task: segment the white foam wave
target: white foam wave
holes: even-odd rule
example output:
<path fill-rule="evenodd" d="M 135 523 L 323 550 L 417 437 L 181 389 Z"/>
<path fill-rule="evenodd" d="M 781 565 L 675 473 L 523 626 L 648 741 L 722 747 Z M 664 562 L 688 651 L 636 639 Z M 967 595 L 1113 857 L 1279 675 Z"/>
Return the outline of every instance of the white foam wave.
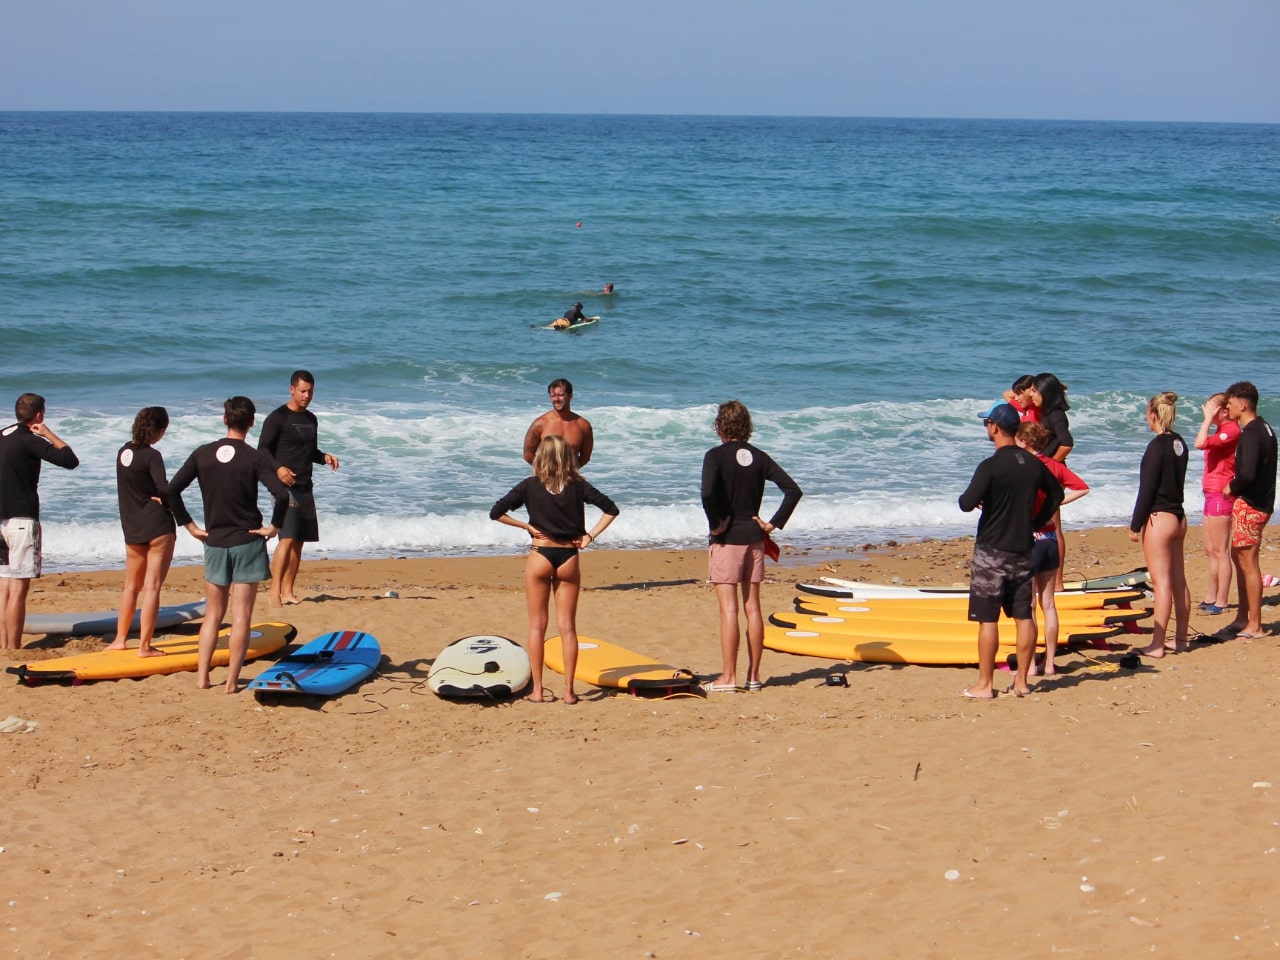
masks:
<path fill-rule="evenodd" d="M 319 411 L 322 448 L 339 455 L 343 466 L 336 474 L 318 467 L 317 488 L 323 539 L 317 550 L 337 557 L 434 552 L 491 552 L 522 547 L 521 535 L 487 520 L 488 506 L 529 471 L 519 456 L 524 433 L 537 408 L 469 409 L 434 400 L 342 405 Z M 955 500 L 990 449 L 976 416 L 991 401 L 934 399 L 755 411 L 757 443 L 772 454 L 807 492 L 786 534 L 798 543 L 861 542 L 892 536 L 971 534 L 976 519 L 959 513 Z M 606 406 L 585 411 L 596 427 L 596 452 L 584 474 L 624 509 L 606 539 L 618 546 L 692 545 L 704 542 L 704 522 L 697 499 L 702 456 L 712 444 L 713 404 L 680 407 Z M 120 554 L 113 456 L 130 429 L 131 417 L 73 411 L 54 425 L 78 452 L 83 465 L 73 473 L 46 467 L 41 486 L 48 556 L 73 565 L 116 563 Z M 1067 507 L 1068 525 L 1125 523 L 1136 492 L 1138 463 L 1150 435 L 1141 427 L 1142 396 L 1111 393 L 1073 399 L 1073 426 L 1078 440 L 1070 464 L 1094 489 L 1088 497 Z M 217 416 L 206 409 L 177 410 L 160 448 L 172 474 L 193 448 L 222 435 Z M 1197 519 L 1199 455 L 1193 453 L 1188 486 L 1188 511 Z M 179 538 L 178 558 L 198 559 L 200 549 L 184 535 Z M 199 492 L 193 488 L 185 498 L 199 517 Z"/>
<path fill-rule="evenodd" d="M 453 513 L 411 513 L 404 516 L 331 514 L 322 516 L 320 543 L 307 546 L 307 555 L 341 558 L 518 553 L 529 545 L 525 532 L 490 521 L 486 509 Z M 800 546 L 852 546 L 893 537 L 958 536 L 974 533 L 978 515 L 960 513 L 955 497 L 834 496 L 807 496 L 778 540 Z M 706 543 L 706 523 L 699 503 L 692 502 L 627 507 L 601 538 L 601 548 L 695 548 Z M 45 523 L 45 564 L 48 570 L 122 566 L 124 549 L 118 522 Z M 1132 490 L 1108 487 L 1094 489 L 1089 496 L 1068 506 L 1063 513 L 1068 529 L 1126 523 L 1132 507 Z M 176 563 L 198 562 L 202 555 L 200 544 L 180 530 L 175 555 Z M 1191 522 L 1199 522 L 1198 504 L 1187 503 Z M 778 500 L 767 498 L 763 514 L 767 516 Z M 597 514 L 589 509 L 588 525 Z"/>

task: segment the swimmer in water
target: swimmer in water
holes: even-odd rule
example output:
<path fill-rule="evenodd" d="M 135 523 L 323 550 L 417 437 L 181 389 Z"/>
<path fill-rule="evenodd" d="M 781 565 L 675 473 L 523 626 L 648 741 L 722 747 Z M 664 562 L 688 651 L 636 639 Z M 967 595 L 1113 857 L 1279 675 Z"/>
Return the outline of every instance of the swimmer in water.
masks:
<path fill-rule="evenodd" d="M 536 418 L 528 429 L 523 446 L 523 458 L 531 465 L 543 439 L 548 436 L 559 436 L 566 441 L 577 456 L 577 464 L 579 468 L 586 466 L 592 455 L 594 439 L 591 425 L 588 420 L 571 409 L 573 386 L 568 380 L 561 378 L 549 384 L 548 391 L 552 409 Z"/>

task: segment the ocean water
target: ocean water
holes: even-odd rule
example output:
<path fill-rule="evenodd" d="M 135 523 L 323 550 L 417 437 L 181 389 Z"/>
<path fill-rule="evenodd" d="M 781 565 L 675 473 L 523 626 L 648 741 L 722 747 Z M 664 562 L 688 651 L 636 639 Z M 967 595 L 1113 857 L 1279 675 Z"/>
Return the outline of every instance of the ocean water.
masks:
<path fill-rule="evenodd" d="M 1121 522 L 1131 510 L 1145 433 L 1144 398 L 1166 388 L 1184 396 L 1177 426 L 1191 439 L 1204 397 L 1238 379 L 1253 379 L 1263 395 L 1262 414 L 1280 420 L 1277 325 L 1280 290 L 1280 126 L 799 118 L 431 115 L 0 113 L 0 403 L 30 389 L 47 396 L 50 422 L 83 459 L 75 473 L 46 469 L 42 485 L 47 570 L 122 564 L 112 462 L 139 406 L 163 403 L 175 419 L 160 447 L 172 472 L 195 446 L 221 435 L 221 400 L 247 393 L 263 415 L 286 400 L 289 372 L 303 366 L 316 374 L 322 448 L 341 457 L 342 470 L 317 476 L 323 542 L 307 554 L 351 557 L 515 552 L 523 535 L 487 520 L 488 506 L 525 474 L 520 441 L 554 377 L 568 377 L 598 440 L 586 475 L 624 508 L 603 546 L 688 546 L 705 542 L 697 484 L 716 404 L 736 396 L 754 411 L 756 438 L 806 489 L 784 541 L 846 550 L 876 539 L 971 533 L 975 521 L 954 502 L 989 445 L 975 416 L 1020 374 L 1053 370 L 1068 384 L 1076 446 L 1069 462 L 1094 490 L 1065 511 L 1069 527 Z M 579 298 L 601 322 L 570 335 L 539 329 Z M 1195 454 L 1187 502 L 1196 517 Z M 184 533 L 179 558 L 199 556 Z"/>

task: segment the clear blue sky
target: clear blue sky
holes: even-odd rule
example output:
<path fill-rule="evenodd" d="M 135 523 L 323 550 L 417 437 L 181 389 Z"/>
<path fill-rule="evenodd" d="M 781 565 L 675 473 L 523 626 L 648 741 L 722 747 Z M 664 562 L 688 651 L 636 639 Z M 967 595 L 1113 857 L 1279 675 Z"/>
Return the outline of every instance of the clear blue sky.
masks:
<path fill-rule="evenodd" d="M 0 109 L 391 111 L 746 114 L 1244 121 L 1280 122 L 1280 0 L 637 0 L 13 0 L 0 0 Z"/>

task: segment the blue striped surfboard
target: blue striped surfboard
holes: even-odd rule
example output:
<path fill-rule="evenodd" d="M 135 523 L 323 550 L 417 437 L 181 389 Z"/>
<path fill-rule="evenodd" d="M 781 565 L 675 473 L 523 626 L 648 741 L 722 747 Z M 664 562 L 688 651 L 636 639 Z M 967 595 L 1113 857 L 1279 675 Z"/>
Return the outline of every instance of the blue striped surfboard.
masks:
<path fill-rule="evenodd" d="M 325 634 L 305 644 L 278 661 L 249 683 L 248 689 L 256 694 L 302 694 L 329 696 L 341 693 L 370 676 L 381 660 L 381 649 L 374 635 L 358 631 L 339 631 Z"/>

